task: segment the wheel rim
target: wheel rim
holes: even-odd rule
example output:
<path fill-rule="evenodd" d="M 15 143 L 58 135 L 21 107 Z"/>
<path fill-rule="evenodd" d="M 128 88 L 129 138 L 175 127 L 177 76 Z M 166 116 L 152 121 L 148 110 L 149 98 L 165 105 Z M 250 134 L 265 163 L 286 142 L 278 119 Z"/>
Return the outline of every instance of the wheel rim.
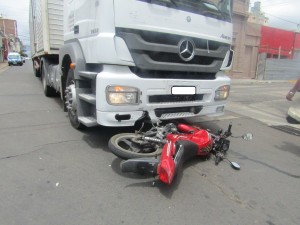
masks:
<path fill-rule="evenodd" d="M 155 144 L 143 141 L 135 136 L 136 135 L 130 135 L 126 136 L 120 137 L 116 139 L 116 144 L 117 144 L 119 148 L 121 148 L 126 151 L 129 152 L 141 154 L 146 154 L 144 155 L 150 154 L 154 154 L 158 152 L 160 152 L 159 147 Z"/>
<path fill-rule="evenodd" d="M 70 85 L 66 87 L 65 94 L 66 106 L 68 110 L 71 114 L 73 117 L 77 116 L 77 108 L 76 93 L 76 89 L 74 80 L 73 79 L 70 83 Z"/>

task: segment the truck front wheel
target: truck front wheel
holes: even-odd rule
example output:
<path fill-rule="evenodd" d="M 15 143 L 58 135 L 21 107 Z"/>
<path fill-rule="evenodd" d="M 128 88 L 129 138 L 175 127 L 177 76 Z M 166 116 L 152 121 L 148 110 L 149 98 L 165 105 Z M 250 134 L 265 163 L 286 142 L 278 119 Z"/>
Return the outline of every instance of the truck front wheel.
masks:
<path fill-rule="evenodd" d="M 68 114 L 71 125 L 76 129 L 83 129 L 84 127 L 84 125 L 79 122 L 78 119 L 77 105 L 76 90 L 76 83 L 74 78 L 74 74 L 73 70 L 69 69 L 66 83 L 65 96 L 65 101 L 66 107 L 68 111 Z"/>

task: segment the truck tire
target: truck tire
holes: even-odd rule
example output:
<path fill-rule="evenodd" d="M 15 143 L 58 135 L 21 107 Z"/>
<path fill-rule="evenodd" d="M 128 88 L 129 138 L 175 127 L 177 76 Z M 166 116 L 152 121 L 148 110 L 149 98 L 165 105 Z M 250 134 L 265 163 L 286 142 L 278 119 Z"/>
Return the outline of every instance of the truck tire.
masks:
<path fill-rule="evenodd" d="M 35 77 L 41 77 L 41 75 L 40 70 L 36 69 L 35 66 L 35 64 L 38 62 L 35 60 L 33 60 L 33 69 Z"/>
<path fill-rule="evenodd" d="M 67 110 L 68 110 L 68 114 L 71 125 L 76 129 L 81 130 L 79 129 L 84 129 L 85 127 L 83 124 L 78 121 L 77 105 L 76 90 L 76 83 L 74 77 L 74 71 L 70 69 L 68 72 L 66 83 L 66 87 L 65 92 L 66 102 L 65 102 Z"/>
<path fill-rule="evenodd" d="M 33 68 L 35 77 L 40 77 L 41 75 L 40 76 L 40 71 L 36 70 L 38 69 Z"/>
<path fill-rule="evenodd" d="M 46 76 L 47 72 L 47 70 L 45 65 L 43 62 L 42 67 L 42 82 L 44 93 L 46 97 L 52 97 L 57 95 L 56 91 L 55 90 L 55 89 L 48 85 Z"/>

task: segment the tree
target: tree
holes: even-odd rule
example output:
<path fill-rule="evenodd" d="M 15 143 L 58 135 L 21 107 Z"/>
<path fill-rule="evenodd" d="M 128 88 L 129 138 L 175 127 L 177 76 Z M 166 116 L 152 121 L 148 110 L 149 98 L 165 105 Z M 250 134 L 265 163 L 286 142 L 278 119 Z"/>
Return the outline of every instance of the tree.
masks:
<path fill-rule="evenodd" d="M 19 53 L 19 54 L 24 57 L 28 57 L 28 56 L 23 50 L 22 48 L 20 52 Z"/>

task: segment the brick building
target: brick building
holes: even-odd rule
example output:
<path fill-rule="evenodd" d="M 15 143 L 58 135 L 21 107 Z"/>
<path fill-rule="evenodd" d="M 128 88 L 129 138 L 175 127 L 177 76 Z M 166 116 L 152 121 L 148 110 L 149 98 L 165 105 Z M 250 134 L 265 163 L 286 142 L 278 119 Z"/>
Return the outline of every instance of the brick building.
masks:
<path fill-rule="evenodd" d="M 18 36 L 17 21 L 15 20 L 10 19 L 0 18 L 0 37 L 2 45 L 1 46 L 2 49 L 1 50 L 0 57 L 7 59 L 7 54 L 10 52 L 20 52 L 22 44 Z"/>
<path fill-rule="evenodd" d="M 17 22 L 16 20 L 0 18 L 0 29 L 5 33 L 3 34 L 9 35 L 13 35 L 14 37 L 18 37 L 17 28 Z"/>

